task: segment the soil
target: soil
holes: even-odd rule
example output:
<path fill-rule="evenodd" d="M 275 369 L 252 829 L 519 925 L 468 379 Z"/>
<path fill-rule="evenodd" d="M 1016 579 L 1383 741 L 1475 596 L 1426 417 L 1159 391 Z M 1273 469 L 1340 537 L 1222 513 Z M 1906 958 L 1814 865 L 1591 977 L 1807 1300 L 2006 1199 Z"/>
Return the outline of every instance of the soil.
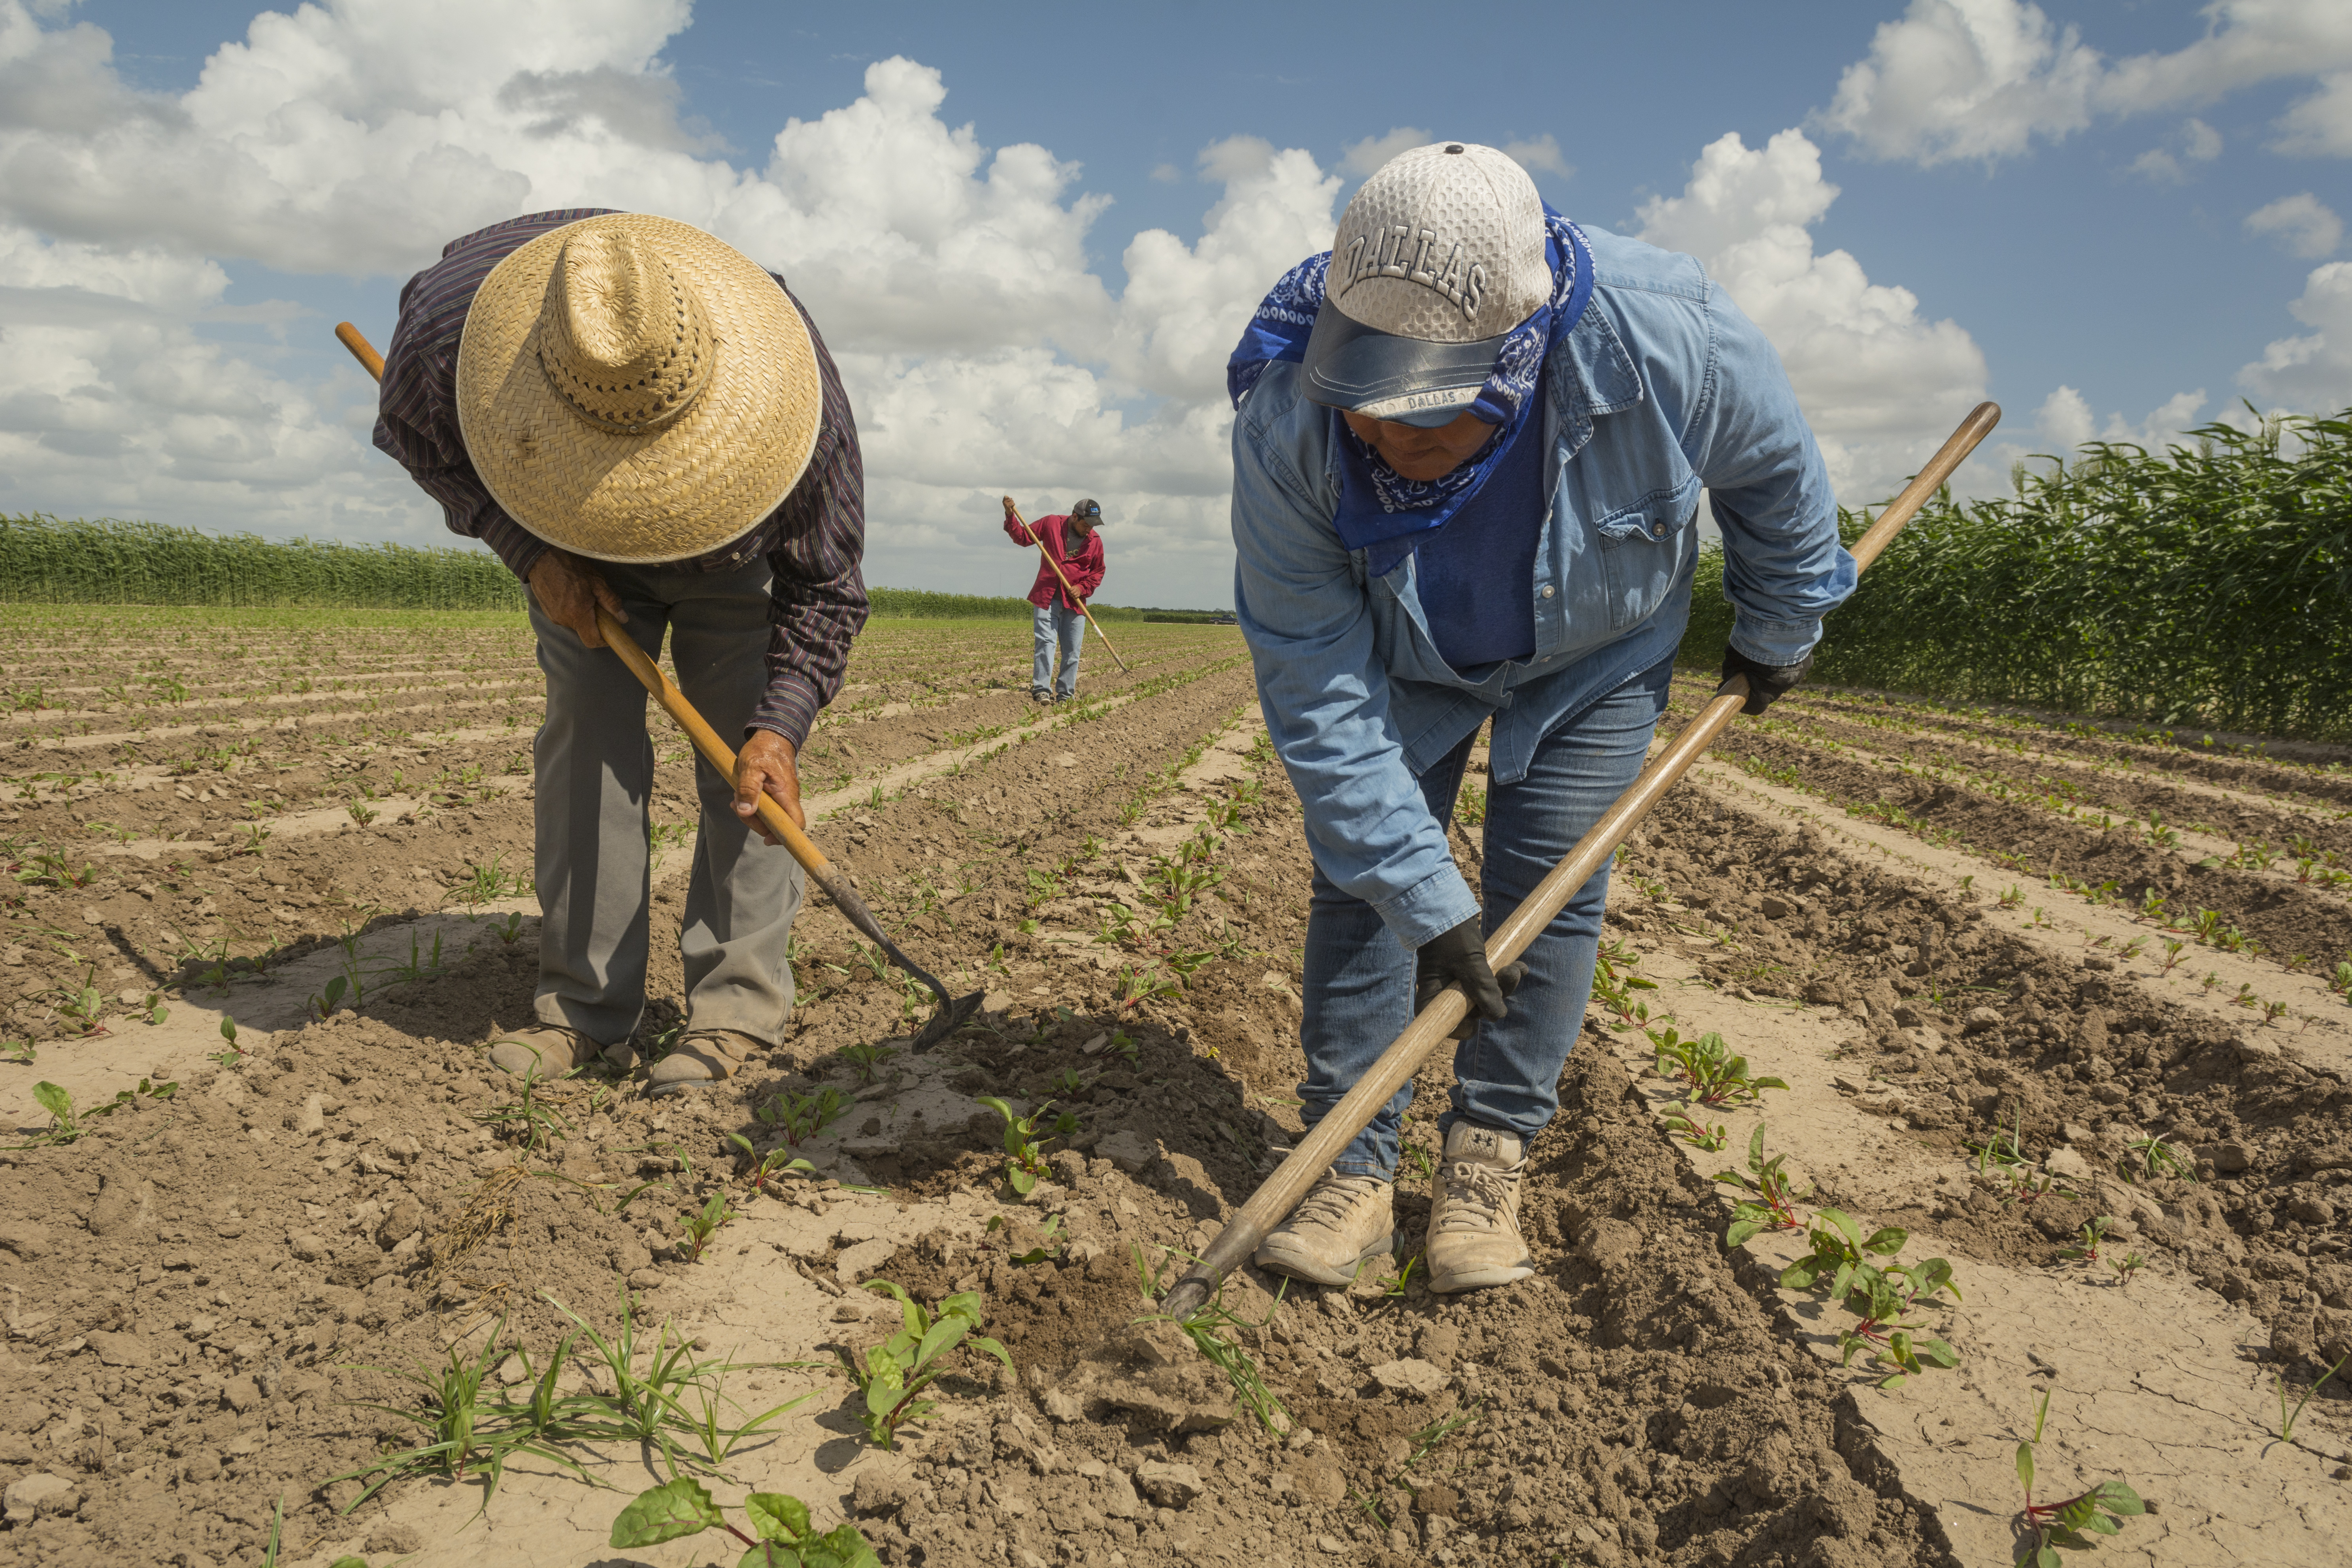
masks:
<path fill-rule="evenodd" d="M 1229 1330 L 1280 1405 L 1267 1425 L 1150 1317 L 1143 1282 L 1200 1250 L 1297 1135 L 1297 960 L 1308 865 L 1294 798 L 1256 724 L 1233 635 L 1213 628 L 1137 627 L 1121 644 L 1136 668 L 1050 720 L 1000 685 L 1024 679 L 1024 643 L 968 629 L 877 629 L 809 753 L 825 774 L 820 840 L 917 953 L 989 993 L 983 1017 L 934 1058 L 861 1062 L 862 1047 L 898 1051 L 929 1006 L 860 959 L 853 933 L 813 905 L 797 930 L 800 999 L 787 1037 L 730 1084 L 688 1100 L 655 1101 L 595 1073 L 542 1091 L 557 1120 L 539 1148 L 511 1135 L 517 1092 L 484 1045 L 529 1011 L 535 930 L 524 900 L 467 870 L 528 871 L 528 652 L 509 630 L 420 675 L 381 650 L 340 708 L 294 690 L 323 645 L 268 649 L 269 682 L 220 682 L 215 733 L 122 742 L 71 731 L 110 721 L 96 700 L 23 722 L 19 756 L 105 758 L 111 774 L 68 781 L 25 772 L 2 825 L 33 880 L 17 882 L 1 970 L 9 1035 L 34 1042 L 26 1081 L 114 1037 L 86 1035 L 60 994 L 90 976 L 116 1036 L 151 989 L 174 1009 L 227 1008 L 284 1026 L 251 1027 L 218 1063 L 188 1056 L 167 1099 L 136 1094 L 69 1141 L 1 1155 L 0 1489 L 43 1475 L 69 1489 L 0 1529 L 0 1560 L 62 1565 L 155 1556 L 161 1541 L 185 1568 L 259 1562 L 272 1501 L 284 1498 L 284 1560 L 551 1561 L 456 1531 L 419 1533 L 445 1481 L 403 1481 L 345 1516 L 359 1489 L 335 1478 L 414 1436 L 415 1389 L 385 1370 L 437 1363 L 488 1333 L 539 1354 L 573 1326 L 556 1301 L 603 1332 L 640 1313 L 705 1318 L 785 1284 L 836 1304 L 832 1322 L 770 1327 L 766 1354 L 856 1352 L 878 1338 L 852 1289 L 887 1278 L 925 1300 L 977 1290 L 1015 1373 L 970 1361 L 940 1384 L 941 1411 L 878 1468 L 855 1459 L 793 1473 L 821 1519 L 856 1518 L 888 1563 L 1289 1563 L 1910 1564 L 1961 1562 L 1944 1505 L 1930 1506 L 1872 1422 L 1881 1396 L 1792 1331 L 1770 1270 L 1722 1246 L 1723 1204 L 1670 1140 L 1598 1004 L 1562 1083 L 1563 1115 L 1533 1149 L 1523 1201 L 1534 1279 L 1453 1300 L 1391 1270 L 1348 1291 L 1228 1281 Z M 1956 1264 L 2048 1271 L 2084 1219 L 2116 1210 L 2136 1137 L 2180 1149 L 2191 1177 L 2142 1172 L 2126 1217 L 2158 1266 L 2266 1331 L 2261 1353 L 2292 1382 L 2352 1344 L 2342 1001 L 2281 956 L 2344 952 L 2343 900 L 2208 866 L 1984 795 L 1971 782 L 1928 783 L 1897 771 L 1912 756 L 1833 697 L 1742 730 L 1726 751 L 1799 773 L 1804 796 L 1696 781 L 1670 797 L 1621 858 L 1611 933 L 1625 965 L 1687 965 L 1687 984 L 1725 1005 L 1821 1013 L 1843 1041 L 1822 1075 L 1898 1109 L 1901 1137 L 1923 1159 L 1961 1160 L 1999 1128 L 2032 1152 L 2067 1151 L 2075 1194 L 2005 1203 L 1990 1183 L 1893 1193 L 1821 1160 L 1818 1201 L 1934 1230 Z M 1832 816 L 2217 909 L 2270 951 L 2207 954 L 2198 967 L 2293 984 L 2336 1015 L 2268 1027 L 2143 956 L 2070 949 L 1989 896 L 1838 837 Z M 463 886 L 484 915 L 468 948 L 305 1021 L 292 977 L 344 952 L 344 940 L 402 942 Z M 765 1154 L 776 1097 L 831 1088 L 852 1100 L 834 1127 L 797 1145 L 820 1173 L 756 1203 L 731 1133 Z M 2237 757 L 2165 760 L 2255 813 L 2333 787 L 2310 769 Z M 1026 1114 L 1051 1100 L 1076 1131 L 1046 1142 L 1048 1173 L 1024 1201 L 1004 1186 L 1002 1121 L 971 1100 L 1003 1095 Z M 656 882 L 654 998 L 636 1044 L 649 1058 L 679 1026 L 677 864 Z M 724 1188 L 746 1209 L 741 1245 L 689 1262 L 677 1218 Z M 467 710 L 446 731 L 349 709 L 352 690 L 411 714 L 471 683 L 505 706 Z M 691 823 L 691 776 L 666 736 L 651 817 Z M 95 678 L 61 647 L 11 672 L 55 698 Z M 1425 1152 L 1447 1068 L 1423 1071 L 1407 1139 Z M 581 1519 L 608 1521 L 620 1500 L 556 1477 Z M 299 728 L 239 731 L 232 715 L 266 695 Z M 1205 866 L 1218 879 L 1178 909 L 1166 875 Z M 2084 798 L 2140 775 L 2067 764 Z M 2037 728 L 2037 750 L 2139 744 Z M 1413 1252 L 1427 1201 L 1409 1182 L 1398 1220 Z M 257 854 L 236 854 L 231 816 L 272 826 Z M 2333 1386 L 2304 1418 L 2321 1437 L 2341 1424 Z M 364 637 L 342 638 L 346 669 L 373 656 Z M 1843 817 L 1885 799 L 1905 819 Z"/>

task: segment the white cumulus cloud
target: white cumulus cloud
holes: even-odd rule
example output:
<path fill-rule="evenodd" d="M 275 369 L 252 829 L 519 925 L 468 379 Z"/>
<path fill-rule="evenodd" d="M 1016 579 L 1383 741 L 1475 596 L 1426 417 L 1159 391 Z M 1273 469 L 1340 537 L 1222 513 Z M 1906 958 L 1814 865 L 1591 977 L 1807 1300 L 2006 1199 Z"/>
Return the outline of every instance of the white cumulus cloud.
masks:
<path fill-rule="evenodd" d="M 1980 349 L 1957 322 L 1925 319 L 1909 289 L 1871 282 L 1857 259 L 1843 249 L 1817 254 L 1807 229 L 1823 216 L 1840 193 L 1822 177 L 1819 150 L 1801 132 L 1791 129 L 1752 150 L 1734 132 L 1705 148 L 1681 195 L 1654 198 L 1642 207 L 1640 238 L 1696 255 L 1778 347 L 1843 500 L 1853 505 L 1887 495 L 1930 454 L 1985 391 L 1986 369 Z"/>
<path fill-rule="evenodd" d="M 2338 215 L 2307 191 L 2266 204 L 2248 216 L 2243 224 L 2249 232 L 2268 237 L 2289 254 L 2309 259 L 2333 255 L 2341 240 L 2344 227 Z"/>
<path fill-rule="evenodd" d="M 2110 61 L 2071 25 L 2062 27 L 2027 0 L 1911 0 L 1902 17 L 1878 26 L 1867 58 L 1848 67 L 1822 121 L 1873 157 L 1932 164 L 1953 160 L 1990 162 L 2024 153 L 2036 140 L 2053 142 L 2089 126 L 2096 116 L 2123 117 L 2200 105 L 2263 81 L 2313 79 L 2319 90 L 2292 106 L 2278 126 L 2282 151 L 2352 153 L 2352 7 L 2338 0 L 2216 0 L 2204 7 L 2205 35 L 2176 50 Z M 2179 160 L 2160 148 L 2134 165 L 2138 173 L 2169 178 L 2180 172 Z M 2195 161 L 2204 142 L 2193 134 L 2184 154 Z"/>
<path fill-rule="evenodd" d="M 2326 263 L 2309 273 L 2303 294 L 2288 307 L 2294 316 L 2313 331 L 2269 342 L 2260 359 L 2244 366 L 2238 374 L 2239 384 L 2262 405 L 2311 414 L 2332 415 L 2352 406 L 2352 261 Z"/>
<path fill-rule="evenodd" d="M 2088 442 L 2130 443 L 2157 453 L 2179 441 L 2182 432 L 2193 426 L 2207 399 L 2203 389 L 2178 394 L 2136 424 L 2112 413 L 2103 424 L 2098 421 L 2087 399 L 2072 385 L 2061 385 L 2046 398 L 2037 412 L 2035 428 L 2046 453 L 2071 458 L 2077 448 Z"/>

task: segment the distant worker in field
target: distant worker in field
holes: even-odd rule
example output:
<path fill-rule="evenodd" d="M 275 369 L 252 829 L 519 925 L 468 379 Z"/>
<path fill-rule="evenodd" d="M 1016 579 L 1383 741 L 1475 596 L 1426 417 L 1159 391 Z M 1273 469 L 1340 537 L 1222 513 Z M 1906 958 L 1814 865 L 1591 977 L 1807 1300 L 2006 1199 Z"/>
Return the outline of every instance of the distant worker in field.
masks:
<path fill-rule="evenodd" d="M 656 658 L 667 630 L 681 690 L 721 735 L 741 738 L 735 779 L 696 761 L 700 815 L 681 939 L 689 1025 L 649 1074 L 656 1094 L 733 1077 L 753 1051 L 779 1041 L 793 999 L 786 943 L 806 882 L 790 852 L 749 845 L 762 791 L 803 826 L 795 756 L 818 712 L 836 693 L 852 640 L 864 624 L 862 464 L 852 412 L 822 337 L 782 280 L 707 233 L 667 218 L 583 209 L 534 214 L 460 237 L 406 285 L 385 364 L 374 440 L 443 506 L 452 531 L 485 541 L 526 584 L 547 691 L 546 721 L 536 737 L 536 889 L 543 915 L 534 1023 L 494 1042 L 489 1058 L 505 1071 L 552 1077 L 601 1059 L 626 1071 L 646 1000 L 649 937 L 649 797 L 655 772 L 644 689 L 598 632 L 599 605 Z"/>
<path fill-rule="evenodd" d="M 1492 973 L 1483 943 L 1638 774 L 1690 608 L 1701 488 L 1708 493 L 1727 555 L 1723 581 L 1737 615 L 1722 672 L 1748 677 L 1752 715 L 1803 677 L 1825 615 L 1855 583 L 1822 460 L 1773 347 L 1691 258 L 1571 224 L 1544 205 L 1527 173 L 1501 151 L 1454 142 L 1402 153 L 1368 180 L 1343 215 L 1332 251 L 1308 258 L 1276 282 L 1231 358 L 1236 602 L 1272 738 L 1301 799 L 1315 867 L 1304 966 L 1305 1118 L 1318 1121 L 1442 989 L 1458 984 L 1470 1000 L 1423 1249 L 1433 1291 L 1505 1285 L 1534 1272 L 1517 1214 L 1528 1147 L 1558 1112 L 1558 1080 L 1586 1014 L 1608 878 L 1596 874 L 1504 974 Z M 1393 1185 L 1409 1084 L 1370 1123 L 1256 1255 L 1262 1267 L 1336 1286 L 1391 1244 Z M 1447 826 L 1476 733 L 1492 719 L 1482 907 L 1448 851 Z"/>
<path fill-rule="evenodd" d="M 1080 605 L 1094 596 L 1105 575 L 1105 549 L 1098 532 L 1102 519 L 1098 504 L 1091 499 L 1077 501 L 1068 513 L 1044 516 L 1032 525 L 1020 521 L 1011 498 L 1004 499 L 1004 531 L 1014 542 L 1025 548 L 1042 548 L 1052 560 L 1042 560 L 1028 599 L 1034 606 L 1032 698 L 1046 705 L 1074 696 L 1087 620 Z M 1055 669 L 1055 652 L 1059 653 L 1059 675 Z"/>

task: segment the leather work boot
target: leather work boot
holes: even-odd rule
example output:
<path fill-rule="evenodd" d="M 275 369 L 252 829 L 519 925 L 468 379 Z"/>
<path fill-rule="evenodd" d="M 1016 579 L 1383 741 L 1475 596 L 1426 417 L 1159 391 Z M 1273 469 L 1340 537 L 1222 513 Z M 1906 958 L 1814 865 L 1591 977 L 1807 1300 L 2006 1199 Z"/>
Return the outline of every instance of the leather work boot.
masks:
<path fill-rule="evenodd" d="M 1430 1289 L 1438 1293 L 1452 1293 L 1510 1283 L 1531 1276 L 1535 1268 L 1518 1228 L 1520 1182 L 1525 1163 L 1522 1141 L 1515 1134 L 1460 1120 L 1450 1128 L 1435 1178 L 1424 1247 Z"/>
<path fill-rule="evenodd" d="M 1286 1221 L 1268 1234 L 1254 1254 L 1260 1268 L 1322 1285 L 1345 1287 L 1352 1282 L 1362 1264 L 1391 1251 L 1393 1246 L 1392 1183 L 1370 1175 L 1343 1175 L 1329 1170 L 1311 1189 Z"/>
<path fill-rule="evenodd" d="M 625 1071 L 635 1065 L 635 1053 L 625 1042 L 610 1047 L 602 1047 L 581 1032 L 563 1026 L 535 1022 L 496 1037 L 488 1057 L 492 1065 L 509 1074 L 551 1079 L 600 1061 Z"/>
<path fill-rule="evenodd" d="M 658 1097 L 674 1094 L 691 1088 L 697 1089 L 736 1076 L 753 1051 L 765 1048 L 767 1043 L 742 1032 L 719 1028 L 693 1028 L 681 1035 L 668 1054 L 654 1064 L 648 1078 L 648 1093 Z"/>

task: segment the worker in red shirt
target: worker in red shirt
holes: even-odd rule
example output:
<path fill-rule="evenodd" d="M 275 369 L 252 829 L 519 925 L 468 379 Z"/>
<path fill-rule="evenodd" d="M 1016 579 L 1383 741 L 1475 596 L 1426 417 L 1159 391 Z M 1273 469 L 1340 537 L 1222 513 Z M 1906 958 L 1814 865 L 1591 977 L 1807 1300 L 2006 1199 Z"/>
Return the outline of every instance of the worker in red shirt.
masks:
<path fill-rule="evenodd" d="M 1004 530 L 1013 542 L 1027 549 L 1042 546 L 1053 563 L 1042 562 L 1028 599 L 1035 607 L 1034 622 L 1033 700 L 1047 705 L 1074 696 L 1086 625 L 1082 603 L 1092 599 L 1105 574 L 1105 550 L 1097 531 L 1101 521 L 1100 507 L 1094 500 L 1079 500 L 1068 513 L 1045 516 L 1031 525 L 1021 521 L 1011 499 L 1005 499 Z M 1069 592 L 1055 576 L 1055 565 L 1067 581 Z M 1055 653 L 1061 654 L 1058 679 L 1055 672 Z"/>

